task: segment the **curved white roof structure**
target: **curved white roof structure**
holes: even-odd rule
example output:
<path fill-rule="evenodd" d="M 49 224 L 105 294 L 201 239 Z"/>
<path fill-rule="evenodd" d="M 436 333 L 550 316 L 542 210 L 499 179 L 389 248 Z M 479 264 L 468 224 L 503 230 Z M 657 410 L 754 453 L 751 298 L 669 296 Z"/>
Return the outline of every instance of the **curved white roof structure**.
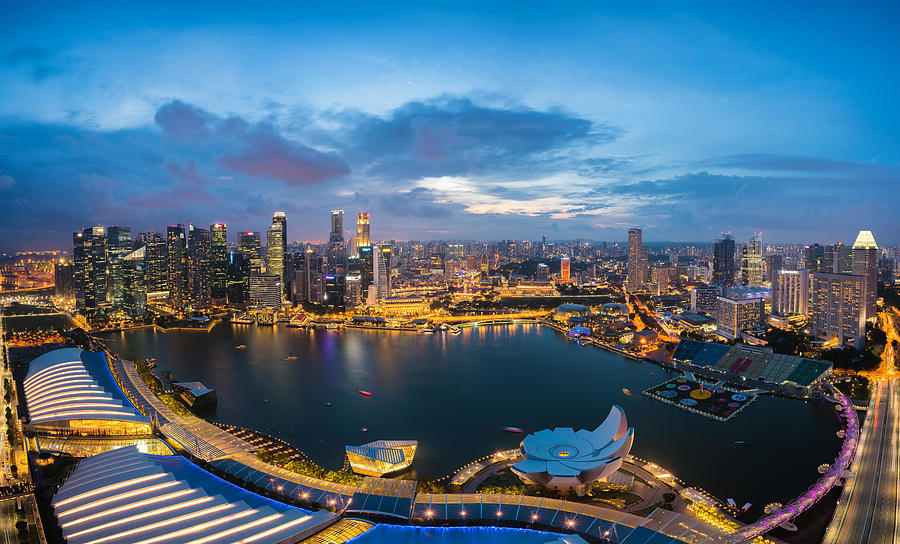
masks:
<path fill-rule="evenodd" d="M 618 405 L 613 405 L 606 420 L 593 431 L 583 429 L 576 432 L 571 428 L 546 429 L 526 436 L 520 445 L 526 459 L 509 467 L 524 481 L 559 488 L 571 488 L 585 485 L 605 477 L 617 471 L 633 445 L 634 429 L 628 427 L 624 412 Z"/>
<path fill-rule="evenodd" d="M 298 542 L 331 522 L 337 515 L 326 511 L 313 513 L 265 498 L 220 479 L 180 457 L 144 455 L 134 447 L 127 447 L 106 452 L 81 460 L 53 497 L 52 505 L 67 544 L 149 544 L 153 543 L 218 544 Z"/>
<path fill-rule="evenodd" d="M 127 422 L 138 428 L 144 423 L 150 432 L 149 419 L 139 413 L 122 392 L 109 370 L 104 354 L 100 352 L 87 352 L 77 348 L 65 348 L 52 351 L 38 357 L 31 362 L 24 383 L 25 398 L 28 409 L 29 425 L 48 427 L 80 427 L 87 420 L 106 420 L 110 422 Z"/>

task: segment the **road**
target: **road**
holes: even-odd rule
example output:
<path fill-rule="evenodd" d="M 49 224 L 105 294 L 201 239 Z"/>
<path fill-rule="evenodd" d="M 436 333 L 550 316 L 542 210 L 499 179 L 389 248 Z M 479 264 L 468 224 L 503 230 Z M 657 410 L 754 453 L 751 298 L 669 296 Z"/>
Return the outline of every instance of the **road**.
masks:
<path fill-rule="evenodd" d="M 867 419 L 850 477 L 841 496 L 834 518 L 827 530 L 823 542 L 827 544 L 862 543 L 885 543 L 900 542 L 900 511 L 900 475 L 898 471 L 900 422 L 900 379 L 892 378 L 879 381 L 874 399 L 867 414 Z"/>
<path fill-rule="evenodd" d="M 15 521 L 16 523 L 15 513 L 16 501 L 12 499 L 0 501 L 0 544 L 16 544 L 17 540 L 16 536 Z"/>

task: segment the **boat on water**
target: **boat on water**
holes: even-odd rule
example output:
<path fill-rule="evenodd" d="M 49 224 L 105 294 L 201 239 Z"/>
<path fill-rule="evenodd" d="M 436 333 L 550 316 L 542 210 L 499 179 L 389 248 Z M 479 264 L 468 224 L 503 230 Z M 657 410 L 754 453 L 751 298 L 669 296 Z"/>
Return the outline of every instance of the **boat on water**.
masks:
<path fill-rule="evenodd" d="M 338 328 L 338 324 L 334 323 L 328 323 L 325 325 L 325 329 L 328 330 L 337 330 Z"/>
<path fill-rule="evenodd" d="M 370 392 L 365 390 L 358 390 L 358 393 L 363 396 L 366 397 L 372 397 L 373 395 L 374 394 Z"/>
<path fill-rule="evenodd" d="M 368 428 L 367 427 L 363 427 L 359 430 L 364 433 L 368 431 Z"/>
<path fill-rule="evenodd" d="M 744 504 L 741 509 L 742 512 L 746 512 L 749 511 L 752 507 L 752 503 L 748 502 Z"/>
<path fill-rule="evenodd" d="M 733 442 L 733 444 L 737 446 L 742 446 L 747 445 L 750 443 L 748 441 L 742 440 L 738 440 Z"/>
<path fill-rule="evenodd" d="M 503 427 L 502 430 L 508 433 L 513 434 L 521 434 L 524 432 L 523 429 L 516 427 L 506 426 L 508 427 Z"/>
<path fill-rule="evenodd" d="M 148 361 L 152 363 L 155 363 L 159 361 L 159 359 L 157 358 L 150 358 Z"/>
<path fill-rule="evenodd" d="M 455 334 L 454 335 L 462 333 L 461 332 L 461 328 L 459 327 L 454 327 L 450 329 L 451 334 Z"/>
<path fill-rule="evenodd" d="M 287 358 L 286 356 L 284 360 L 289 361 L 296 360 L 299 358 L 296 356 L 288 356 Z"/>
<path fill-rule="evenodd" d="M 245 345 L 239 345 L 234 349 L 246 349 L 247 346 Z"/>
<path fill-rule="evenodd" d="M 632 392 L 628 389 L 626 388 L 622 388 L 622 393 L 626 394 L 624 395 L 632 396 Z"/>

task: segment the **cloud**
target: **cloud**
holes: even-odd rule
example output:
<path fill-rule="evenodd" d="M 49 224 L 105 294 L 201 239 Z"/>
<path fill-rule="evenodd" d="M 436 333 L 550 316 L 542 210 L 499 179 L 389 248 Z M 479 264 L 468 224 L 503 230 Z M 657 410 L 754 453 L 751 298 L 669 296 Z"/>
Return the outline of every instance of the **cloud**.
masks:
<path fill-rule="evenodd" d="M 558 109 L 541 111 L 518 105 L 501 107 L 478 105 L 467 97 L 443 96 L 430 100 L 409 102 L 380 117 L 353 111 L 341 112 L 333 116 L 347 127 L 345 134 L 336 134 L 336 140 L 344 142 L 346 154 L 360 164 L 367 174 L 406 180 L 427 177 L 458 176 L 529 175 L 558 169 L 578 149 L 614 141 L 621 133 L 620 129 L 590 121 Z"/>
<path fill-rule="evenodd" d="M 239 154 L 224 153 L 218 160 L 219 165 L 232 171 L 258 177 L 283 180 L 290 185 L 308 185 L 350 174 L 350 168 L 335 154 L 321 152 L 306 146 L 289 142 L 278 134 L 272 126 L 263 124 L 246 135 L 247 148 Z"/>
<path fill-rule="evenodd" d="M 450 217 L 454 214 L 447 205 L 438 203 L 433 192 L 425 188 L 416 188 L 409 191 L 398 192 L 381 196 L 378 200 L 380 209 L 396 217 L 414 217 L 430 219 L 437 219 Z"/>
<path fill-rule="evenodd" d="M 223 118 L 181 101 L 175 100 L 160 107 L 153 118 L 164 135 L 178 140 L 189 141 L 194 145 L 204 145 L 220 152 L 216 165 L 228 170 L 257 178 L 281 180 L 290 185 L 308 185 L 350 174 L 350 169 L 342 159 L 333 153 L 327 153 L 285 138 L 273 125 L 264 122 L 253 124 L 240 117 Z"/>
<path fill-rule="evenodd" d="M 46 48 L 35 46 L 22 46 L 7 52 L 0 57 L 0 64 L 24 69 L 33 81 L 38 82 L 64 73 L 66 64 L 70 62 L 60 58 L 57 52 Z"/>
<path fill-rule="evenodd" d="M 8 175 L 4 174 L 0 174 L 0 189 L 7 189 L 12 188 L 15 184 L 15 179 Z"/>

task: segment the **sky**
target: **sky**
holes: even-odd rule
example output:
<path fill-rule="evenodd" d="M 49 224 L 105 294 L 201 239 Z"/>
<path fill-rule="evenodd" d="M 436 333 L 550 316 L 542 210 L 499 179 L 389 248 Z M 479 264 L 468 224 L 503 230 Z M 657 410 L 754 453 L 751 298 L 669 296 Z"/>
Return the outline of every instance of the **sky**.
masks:
<path fill-rule="evenodd" d="M 71 248 L 71 233 L 91 225 L 131 225 L 133 232 L 164 231 L 165 224 L 226 222 L 232 235 L 241 230 L 265 231 L 275 210 L 287 212 L 289 240 L 327 240 L 330 209 L 345 209 L 348 238 L 357 211 L 371 212 L 372 239 L 562 239 L 625 240 L 628 227 L 641 226 L 647 241 L 711 241 L 726 230 L 740 241 L 759 231 L 766 242 L 852 242 L 860 229 L 872 230 L 881 246 L 900 243 L 900 106 L 900 16 L 898 3 L 710 2 L 399 3 L 61 2 L 4 2 L 0 26 L 0 251 Z"/>

